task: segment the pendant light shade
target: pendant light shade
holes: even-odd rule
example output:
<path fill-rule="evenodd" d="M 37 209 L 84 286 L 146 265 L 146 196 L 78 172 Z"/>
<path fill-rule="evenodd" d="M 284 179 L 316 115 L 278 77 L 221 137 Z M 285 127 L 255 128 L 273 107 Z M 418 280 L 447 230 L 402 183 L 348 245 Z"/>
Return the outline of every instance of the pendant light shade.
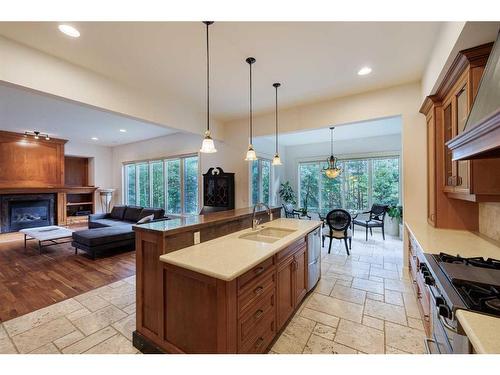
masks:
<path fill-rule="evenodd" d="M 211 138 L 210 127 L 210 100 L 209 102 L 210 95 L 209 74 L 210 72 L 209 67 L 210 69 L 209 48 L 209 26 L 215 22 L 212 21 L 202 21 L 206 26 L 206 55 L 207 77 L 207 130 L 206 130 L 200 151 L 202 153 L 213 153 L 217 152 L 214 143 L 213 139 Z"/>
<path fill-rule="evenodd" d="M 332 179 L 338 177 L 341 173 L 342 172 L 341 168 L 336 166 L 336 159 L 333 154 L 333 133 L 334 127 L 330 127 L 331 133 L 331 155 L 327 160 L 327 167 L 323 169 L 323 173 L 324 172 L 326 177 Z"/>
<path fill-rule="evenodd" d="M 278 135 L 278 88 L 282 85 L 279 83 L 274 83 L 273 86 L 275 89 L 275 135 L 276 145 L 275 154 L 272 161 L 272 165 L 277 166 L 283 165 L 282 164 L 279 154 Z"/>
<path fill-rule="evenodd" d="M 256 154 L 252 144 L 253 121 L 252 98 L 252 66 L 256 61 L 256 59 L 252 57 L 248 57 L 245 61 L 249 64 L 249 77 L 250 87 L 249 85 L 250 90 L 249 111 L 249 116 L 250 114 L 249 121 L 250 119 L 249 126 L 249 144 L 245 160 L 248 161 L 252 161 L 257 160 Z"/>

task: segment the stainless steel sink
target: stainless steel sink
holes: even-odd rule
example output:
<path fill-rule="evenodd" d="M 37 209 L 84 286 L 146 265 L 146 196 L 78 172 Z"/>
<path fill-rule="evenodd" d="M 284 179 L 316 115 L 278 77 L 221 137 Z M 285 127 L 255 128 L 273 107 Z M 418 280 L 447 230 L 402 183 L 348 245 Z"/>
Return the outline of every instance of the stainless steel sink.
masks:
<path fill-rule="evenodd" d="M 273 243 L 286 236 L 296 231 L 295 230 L 280 228 L 272 227 L 268 227 L 259 230 L 243 234 L 238 237 L 244 239 L 260 242 Z"/>

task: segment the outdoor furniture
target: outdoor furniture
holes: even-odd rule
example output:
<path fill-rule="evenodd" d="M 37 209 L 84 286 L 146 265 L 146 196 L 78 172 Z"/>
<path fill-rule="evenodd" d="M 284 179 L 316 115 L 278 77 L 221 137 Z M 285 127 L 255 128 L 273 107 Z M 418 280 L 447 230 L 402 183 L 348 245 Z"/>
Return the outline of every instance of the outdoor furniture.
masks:
<path fill-rule="evenodd" d="M 47 247 L 53 245 L 61 244 L 70 242 L 72 240 L 64 241 L 60 241 L 67 238 L 71 238 L 73 231 L 69 229 L 57 226 L 46 226 L 42 227 L 29 228 L 21 229 L 20 232 L 24 234 L 24 247 L 26 248 L 28 240 L 38 240 L 38 248 L 41 255 L 42 252 L 42 248 Z"/>
<path fill-rule="evenodd" d="M 322 241 L 323 247 L 324 245 L 325 236 L 330 238 L 328 253 L 329 255 L 331 251 L 332 240 L 334 239 L 344 240 L 345 245 L 346 249 L 347 255 L 350 255 L 349 250 L 351 248 L 352 238 L 352 232 L 350 228 L 351 222 L 351 216 L 348 211 L 341 209 L 334 209 L 327 214 L 325 221 L 329 228 L 323 232 Z M 349 240 L 349 246 L 347 245 Z"/>
<path fill-rule="evenodd" d="M 287 218 L 295 218 L 300 219 L 306 217 L 310 220 L 311 220 L 311 217 L 308 215 L 303 215 L 301 211 L 295 210 L 293 205 L 291 204 L 282 204 L 283 207 L 286 219 Z"/>
<path fill-rule="evenodd" d="M 368 239 L 368 230 L 370 231 L 370 235 L 373 236 L 372 229 L 375 228 L 381 228 L 382 232 L 383 239 L 385 240 L 384 226 L 385 216 L 388 209 L 388 205 L 373 204 L 371 210 L 369 211 L 362 212 L 362 214 L 366 214 L 370 215 L 365 220 L 361 219 L 354 219 L 352 223 L 353 225 L 353 233 L 354 231 L 354 225 L 358 225 L 364 227 L 366 231 L 366 242 Z"/>

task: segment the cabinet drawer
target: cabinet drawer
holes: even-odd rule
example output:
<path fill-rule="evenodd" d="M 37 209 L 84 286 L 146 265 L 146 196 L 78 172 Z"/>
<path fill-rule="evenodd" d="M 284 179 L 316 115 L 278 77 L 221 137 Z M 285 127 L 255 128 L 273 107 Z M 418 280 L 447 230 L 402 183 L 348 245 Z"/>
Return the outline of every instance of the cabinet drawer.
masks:
<path fill-rule="evenodd" d="M 293 254 L 302 248 L 306 247 L 306 237 L 302 238 L 290 245 L 286 248 L 280 251 L 277 255 L 277 261 L 279 262 L 285 259 L 289 256 Z"/>
<path fill-rule="evenodd" d="M 262 276 L 255 279 L 248 283 L 241 289 L 241 293 L 238 298 L 238 310 L 239 316 L 244 315 L 248 310 L 252 308 L 254 304 L 258 302 L 258 300 L 271 291 L 274 291 L 275 287 L 275 281 L 276 275 L 273 268 Z"/>
<path fill-rule="evenodd" d="M 250 282 L 255 279 L 261 276 L 274 266 L 274 257 L 272 256 L 267 259 L 251 269 L 244 274 L 238 277 L 237 282 L 239 295 L 242 292 L 242 288 Z"/>
<path fill-rule="evenodd" d="M 256 303 L 253 306 L 244 316 L 239 319 L 238 324 L 238 332 L 239 342 L 243 343 L 251 339 L 257 333 L 261 333 L 264 328 L 268 329 L 270 320 L 274 321 L 275 315 L 275 295 L 274 290 L 268 293 Z"/>
<path fill-rule="evenodd" d="M 269 345 L 275 337 L 277 330 L 276 331 L 275 315 L 269 315 L 264 318 L 261 324 L 259 324 L 246 341 L 239 343 L 238 348 L 238 353 L 245 353 L 249 354 L 264 353 Z"/>

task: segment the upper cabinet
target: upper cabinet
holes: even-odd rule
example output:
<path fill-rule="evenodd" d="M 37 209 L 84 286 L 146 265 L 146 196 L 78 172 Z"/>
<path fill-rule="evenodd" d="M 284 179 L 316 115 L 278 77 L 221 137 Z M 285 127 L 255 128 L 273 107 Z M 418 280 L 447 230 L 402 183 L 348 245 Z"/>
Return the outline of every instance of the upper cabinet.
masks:
<path fill-rule="evenodd" d="M 427 130 L 428 206 L 428 222 L 437 227 L 477 230 L 478 225 L 477 218 L 478 208 L 476 202 L 491 201 L 500 201 L 500 159 L 454 160 L 452 151 L 445 144 L 464 132 L 468 116 L 471 110 L 492 45 L 491 43 L 462 51 L 457 56 L 435 94 L 428 96 L 424 102 L 420 111 L 426 116 Z"/>

